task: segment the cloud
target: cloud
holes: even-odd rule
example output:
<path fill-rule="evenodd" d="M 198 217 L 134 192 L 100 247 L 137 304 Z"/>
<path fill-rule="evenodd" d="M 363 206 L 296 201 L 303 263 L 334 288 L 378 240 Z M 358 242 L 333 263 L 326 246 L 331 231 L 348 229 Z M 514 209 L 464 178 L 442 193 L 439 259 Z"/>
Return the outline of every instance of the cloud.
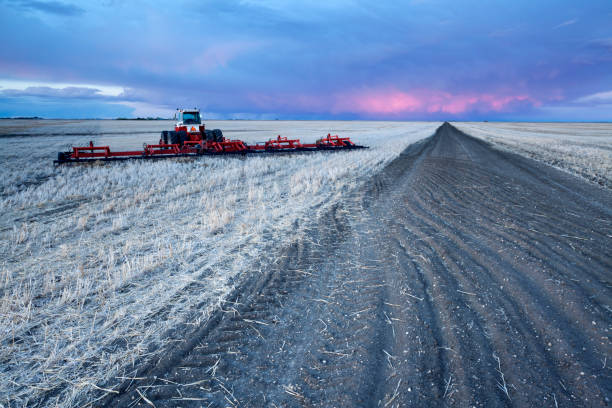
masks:
<path fill-rule="evenodd" d="M 566 21 L 559 24 L 554 27 L 552 28 L 554 29 L 558 29 L 567 26 L 575 24 L 577 21 L 577 19 L 572 19 L 567 21 Z"/>
<path fill-rule="evenodd" d="M 294 109 L 298 109 L 303 112 L 318 113 L 329 113 L 339 116 L 346 115 L 371 118 L 390 118 L 399 119 L 413 117 L 429 118 L 433 117 L 458 116 L 474 113 L 485 113 L 489 112 L 498 113 L 512 112 L 525 106 L 536 107 L 540 106 L 541 102 L 527 94 L 515 93 L 454 93 L 435 90 L 421 89 L 409 91 L 384 88 L 376 89 L 341 91 L 325 97 L 306 94 L 288 95 L 284 94 L 254 94 L 250 95 L 252 102 L 259 107 L 283 112 L 289 106 Z"/>
<path fill-rule="evenodd" d="M 132 110 L 131 115 L 134 117 L 171 117 L 174 112 L 174 110 L 166 106 L 163 106 L 142 102 L 122 101 L 115 104 L 124 107 L 128 107 Z"/>
<path fill-rule="evenodd" d="M 228 64 L 240 56 L 252 51 L 261 46 L 261 43 L 253 41 L 230 41 L 226 42 L 219 42 L 208 47 L 203 51 L 199 52 L 190 62 L 186 64 L 186 68 L 191 70 L 195 69 L 202 73 L 207 73 L 219 68 L 227 68 Z"/>
<path fill-rule="evenodd" d="M 163 111 L 167 113 L 170 109 L 158 105 L 145 102 L 147 95 L 129 88 L 119 92 L 113 89 L 117 87 L 105 87 L 111 89 L 115 92 L 110 94 L 109 89 L 102 90 L 94 87 L 78 86 L 67 86 L 63 87 L 53 86 L 28 86 L 23 89 L 16 89 L 3 87 L 0 80 L 0 98 L 13 101 L 24 100 L 31 100 L 34 98 L 39 101 L 44 99 L 45 103 L 68 104 L 72 104 L 82 102 L 92 103 L 93 102 L 120 105 L 131 108 L 136 114 L 140 115 L 147 111 L 158 113 Z M 151 113 L 141 116 L 151 116 Z"/>
<path fill-rule="evenodd" d="M 4 89 L 0 90 L 0 95 L 7 97 L 42 97 L 80 99 L 116 99 L 117 97 L 107 95 L 103 95 L 99 89 L 83 87 L 76 87 L 72 86 L 61 88 L 57 88 L 46 86 L 31 86 L 24 89 Z"/>
<path fill-rule="evenodd" d="M 31 10 L 40 11 L 46 13 L 65 16 L 73 16 L 80 15 L 84 13 L 84 9 L 81 8 L 72 4 L 56 1 L 28 0 L 21 0 L 16 3 L 22 8 Z"/>
<path fill-rule="evenodd" d="M 3 85 L 12 85 L 11 81 L 0 81 L 0 111 L 5 116 L 18 116 L 22 114 L 13 114 L 12 110 L 16 107 L 23 109 L 23 105 L 27 104 L 30 112 L 36 112 L 36 107 L 43 99 L 42 110 L 38 113 L 29 113 L 30 116 L 57 117 L 113 117 L 122 116 L 145 117 L 153 116 L 164 117 L 170 117 L 173 111 L 169 106 L 146 102 L 147 93 L 128 88 L 118 93 L 115 87 L 99 87 L 103 90 L 94 87 L 78 86 L 28 86 L 23 89 L 17 89 L 7 88 Z M 87 106 L 92 108 L 91 115 L 87 116 Z M 61 113 L 61 107 L 67 109 L 67 113 Z M 19 81 L 14 81 L 14 84 L 19 84 Z"/>
<path fill-rule="evenodd" d="M 612 37 L 608 38 L 598 38 L 600 39 L 591 40 L 588 44 L 589 46 L 605 50 L 609 52 L 612 52 Z"/>
<path fill-rule="evenodd" d="M 42 107 L 47 100 L 97 100 L 106 103 L 136 102 L 149 105 L 132 106 L 142 112 L 148 107 L 200 106 L 212 113 L 229 116 L 233 112 L 256 115 L 281 114 L 287 117 L 339 118 L 465 115 L 474 112 L 532 112 L 539 102 L 556 103 L 550 96 L 559 90 L 568 103 L 595 90 L 612 89 L 612 39 L 609 30 L 609 15 L 600 11 L 610 0 L 593 0 L 567 14 L 568 7 L 535 6 L 527 1 L 484 3 L 475 8 L 472 1 L 369 2 L 365 0 L 343 0 L 328 2 L 265 0 L 185 0 L 172 8 L 160 0 L 129 2 L 78 2 L 74 0 L 0 0 L 0 38 L 8 38 L 0 48 L 0 90 L 5 97 L 37 99 Z M 107 92 L 100 84 L 121 86 L 118 92 Z M 2 83 L 9 78 L 27 83 L 19 86 Z M 53 17 L 79 14 L 83 17 L 68 19 Z"/>
<path fill-rule="evenodd" d="M 338 95 L 332 111 L 340 113 L 345 112 L 363 113 L 373 115 L 400 115 L 408 113 L 419 113 L 425 116 L 438 113 L 457 115 L 473 112 L 501 112 L 512 108 L 512 105 L 526 103 L 536 106 L 541 103 L 526 94 L 459 93 L 453 93 L 434 90 L 419 90 L 408 92 L 393 90 L 376 90 L 372 91 L 361 91 Z"/>
<path fill-rule="evenodd" d="M 585 96 L 576 99 L 576 103 L 597 103 L 595 104 L 608 103 L 608 104 L 612 103 L 612 91 L 606 91 L 604 92 L 600 92 Z"/>

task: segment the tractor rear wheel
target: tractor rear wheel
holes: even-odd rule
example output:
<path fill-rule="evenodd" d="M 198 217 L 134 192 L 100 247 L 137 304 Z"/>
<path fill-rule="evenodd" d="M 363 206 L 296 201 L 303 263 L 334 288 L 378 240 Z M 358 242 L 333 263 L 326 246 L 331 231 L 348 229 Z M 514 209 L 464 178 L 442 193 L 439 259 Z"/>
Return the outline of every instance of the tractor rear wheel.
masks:
<path fill-rule="evenodd" d="M 180 131 L 179 133 L 178 131 L 180 143 L 181 147 L 185 141 L 189 140 L 188 133 L 184 131 Z"/>
<path fill-rule="evenodd" d="M 161 134 L 161 138 L 164 144 L 168 144 L 168 131 L 162 131 Z"/>
<path fill-rule="evenodd" d="M 177 131 L 169 131 L 168 133 L 169 139 L 171 144 L 180 144 L 180 137 Z"/>
<path fill-rule="evenodd" d="M 212 131 L 214 136 L 214 140 L 217 142 L 222 142 L 223 140 L 223 135 L 221 130 L 219 129 L 215 129 Z"/>
<path fill-rule="evenodd" d="M 212 130 L 205 130 L 205 134 L 204 136 L 206 141 L 211 141 L 211 142 L 215 141 L 214 134 Z"/>

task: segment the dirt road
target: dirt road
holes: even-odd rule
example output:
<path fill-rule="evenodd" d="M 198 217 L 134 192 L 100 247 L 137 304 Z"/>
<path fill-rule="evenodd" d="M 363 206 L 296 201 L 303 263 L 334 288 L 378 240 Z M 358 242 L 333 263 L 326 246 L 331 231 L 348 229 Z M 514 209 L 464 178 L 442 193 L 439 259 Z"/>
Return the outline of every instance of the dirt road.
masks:
<path fill-rule="evenodd" d="M 557 407 L 608 406 L 612 397 L 612 349 L 610 342 L 612 312 L 612 193 L 546 166 L 510 153 L 500 152 L 445 123 L 432 137 L 412 146 L 354 196 L 331 210 L 306 236 L 281 252 L 277 263 L 243 284 L 214 318 L 150 366 L 138 368 L 135 379 L 126 379 L 120 392 L 104 399 L 108 406 L 323 406 L 458 406 L 462 407 L 533 406 Z"/>

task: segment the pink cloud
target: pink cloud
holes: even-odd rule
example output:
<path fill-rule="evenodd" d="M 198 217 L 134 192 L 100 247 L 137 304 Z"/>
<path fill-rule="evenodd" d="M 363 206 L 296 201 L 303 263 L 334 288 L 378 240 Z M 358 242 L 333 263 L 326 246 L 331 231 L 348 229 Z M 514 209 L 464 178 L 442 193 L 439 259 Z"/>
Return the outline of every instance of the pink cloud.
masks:
<path fill-rule="evenodd" d="M 408 114 L 435 114 L 444 113 L 452 115 L 457 115 L 469 112 L 496 112 L 511 111 L 516 103 L 529 103 L 534 106 L 541 106 L 540 102 L 526 93 L 453 93 L 434 90 L 422 89 L 406 92 L 393 89 L 368 89 L 362 90 L 342 92 L 326 96 L 321 96 L 309 94 L 273 94 L 249 93 L 249 100 L 258 107 L 274 110 L 298 109 L 318 113 L 347 114 L 361 114 L 384 117 L 397 116 Z"/>
<path fill-rule="evenodd" d="M 513 104 L 519 102 L 529 102 L 537 107 L 541 103 L 524 93 L 508 94 L 474 93 L 458 94 L 433 90 L 420 89 L 409 92 L 394 90 L 376 90 L 354 91 L 336 95 L 335 102 L 331 108 L 333 113 L 361 113 L 377 115 L 398 115 L 415 112 L 420 113 L 438 113 L 461 114 L 469 111 L 498 112 L 506 110 Z"/>
<path fill-rule="evenodd" d="M 336 96 L 336 101 L 332 109 L 332 113 L 347 112 L 358 112 L 387 114 L 394 114 L 400 112 L 412 112 L 421 111 L 424 106 L 421 99 L 413 95 L 397 91 L 392 91 L 388 92 L 378 92 L 352 93 Z"/>

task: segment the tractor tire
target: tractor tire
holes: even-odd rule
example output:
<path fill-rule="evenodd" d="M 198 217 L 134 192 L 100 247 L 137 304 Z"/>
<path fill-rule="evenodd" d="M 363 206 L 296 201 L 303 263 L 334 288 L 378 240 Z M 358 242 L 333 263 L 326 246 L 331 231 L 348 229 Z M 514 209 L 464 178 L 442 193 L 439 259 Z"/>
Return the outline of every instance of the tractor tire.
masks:
<path fill-rule="evenodd" d="M 224 138 L 223 137 L 222 131 L 219 129 L 215 129 L 212 131 L 214 136 L 214 140 L 217 142 L 222 142 Z"/>
<path fill-rule="evenodd" d="M 170 144 L 180 144 L 180 137 L 177 131 L 169 131 L 168 134 L 170 142 Z"/>
<path fill-rule="evenodd" d="M 161 134 L 161 140 L 162 140 L 164 144 L 168 144 L 168 131 L 162 131 Z"/>
<path fill-rule="evenodd" d="M 188 133 L 184 131 L 180 131 L 179 133 L 178 131 L 180 143 L 181 147 L 185 141 L 189 140 L 189 138 Z"/>
<path fill-rule="evenodd" d="M 215 141 L 214 134 L 212 130 L 205 130 L 205 134 L 204 136 L 206 141 L 214 142 Z"/>

